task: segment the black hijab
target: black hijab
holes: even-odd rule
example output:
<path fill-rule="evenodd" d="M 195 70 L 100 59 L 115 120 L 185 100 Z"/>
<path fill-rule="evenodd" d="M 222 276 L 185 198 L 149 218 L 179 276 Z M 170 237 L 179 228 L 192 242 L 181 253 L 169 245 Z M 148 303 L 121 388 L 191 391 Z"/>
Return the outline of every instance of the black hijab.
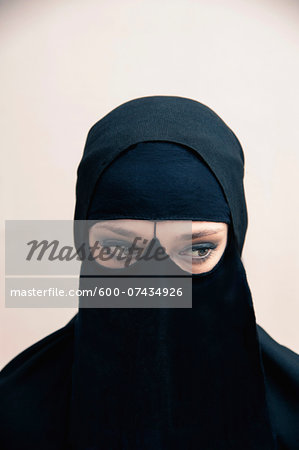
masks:
<path fill-rule="evenodd" d="M 250 293 L 233 234 L 229 233 L 227 247 L 219 262 L 208 273 L 192 274 L 192 308 L 100 309 L 83 308 L 83 296 L 76 326 L 76 352 L 73 371 L 72 436 L 73 446 L 92 448 L 165 449 L 196 449 L 200 448 L 225 449 L 275 449 L 265 398 L 265 394 L 255 322 Z M 95 220 L 128 218 L 154 220 L 198 220 L 231 222 L 229 208 L 220 185 L 206 165 L 193 153 L 177 144 L 151 141 L 137 144 L 109 166 L 98 181 L 86 217 Z M 130 275 L 136 271 L 136 264 L 126 269 L 117 270 L 100 267 L 94 261 L 93 272 L 99 276 Z M 88 279 L 89 288 L 100 284 L 102 278 Z M 81 289 L 86 289 L 86 280 L 81 277 Z"/>
<path fill-rule="evenodd" d="M 72 435 L 73 446 L 92 448 L 165 449 L 275 449 L 275 441 L 266 404 L 265 391 L 255 320 L 250 293 L 240 255 L 246 230 L 246 218 L 242 187 L 243 169 L 243 154 L 239 143 L 227 126 L 208 108 L 193 101 L 170 97 L 156 97 L 136 100 L 118 108 L 93 127 L 88 137 L 83 158 L 78 170 L 76 219 L 95 219 L 199 220 L 232 222 L 226 249 L 221 259 L 209 273 L 192 274 L 192 309 L 153 308 L 139 309 L 96 309 L 80 308 L 76 328 L 76 351 L 73 370 Z M 98 275 L 113 275 L 114 270 L 99 268 Z M 124 272 L 128 275 L 133 272 L 129 268 Z M 81 277 L 81 288 L 86 285 Z"/>
<path fill-rule="evenodd" d="M 298 448 L 298 356 L 276 343 L 256 324 L 250 291 L 241 257 L 247 226 L 247 214 L 243 187 L 244 161 L 243 151 L 235 135 L 219 117 L 207 107 L 193 100 L 178 97 L 156 96 L 141 98 L 125 103 L 111 112 L 93 126 L 88 135 L 82 160 L 78 168 L 77 197 L 75 219 L 96 221 L 105 219 L 138 218 L 149 220 L 202 220 L 226 222 L 229 226 L 228 241 L 221 258 L 210 272 L 188 275 L 192 280 L 192 308 L 85 308 L 81 297 L 79 312 L 69 324 L 23 352 L 3 370 L 0 386 L 2 402 L 0 444 L 3 449 L 123 449 L 157 450 L 180 449 L 264 449 L 294 450 Z M 75 241 L 78 248 L 87 237 L 88 228 L 79 227 L 75 221 Z M 112 276 L 113 271 L 94 264 L 93 268 L 100 277 Z M 95 285 L 99 283 L 98 278 L 86 278 L 81 270 L 80 287 L 87 281 Z M 119 189 L 120 183 L 126 189 L 125 197 Z M 168 175 L 172 184 L 164 181 Z M 130 276 L 130 266 L 125 273 Z"/>
<path fill-rule="evenodd" d="M 227 200 L 232 216 L 234 232 L 239 253 L 241 255 L 247 227 L 247 212 L 243 186 L 244 164 L 244 155 L 239 141 L 227 125 L 208 107 L 196 101 L 187 98 L 164 96 L 154 96 L 136 99 L 128 102 L 116 108 L 95 124 L 88 133 L 83 156 L 79 166 L 77 174 L 75 220 L 82 220 L 87 219 L 87 213 L 97 181 L 107 166 L 120 154 L 134 144 L 147 141 L 165 141 L 181 144 L 191 149 L 202 158 L 213 173 L 223 190 Z"/>

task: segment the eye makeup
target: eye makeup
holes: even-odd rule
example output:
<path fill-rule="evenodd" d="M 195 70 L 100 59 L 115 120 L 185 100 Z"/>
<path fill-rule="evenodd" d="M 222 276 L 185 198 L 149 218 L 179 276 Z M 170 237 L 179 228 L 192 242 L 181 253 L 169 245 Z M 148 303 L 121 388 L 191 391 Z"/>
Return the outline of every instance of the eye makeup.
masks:
<path fill-rule="evenodd" d="M 179 253 L 180 256 L 187 257 L 188 259 L 192 258 L 192 264 L 201 264 L 205 262 L 212 256 L 213 256 L 218 247 L 218 244 L 210 242 L 203 242 L 199 243 L 193 243 L 192 246 L 187 247 L 181 251 Z M 205 254 L 201 253 L 203 252 L 207 252 Z"/>
<path fill-rule="evenodd" d="M 169 257 L 181 267 L 189 267 L 188 271 L 195 273 L 204 269 L 209 266 L 213 265 L 213 261 L 217 261 L 222 245 L 223 240 L 219 230 L 212 229 L 210 230 L 204 229 L 188 235 L 189 238 L 186 243 L 185 234 L 171 238 L 170 234 L 167 237 L 169 242 L 168 246 L 164 248 Z M 133 235 L 136 239 L 136 231 L 128 230 L 127 234 L 128 238 L 124 238 L 124 235 L 114 236 L 114 230 L 109 234 L 105 229 L 104 233 L 97 230 L 93 236 L 93 242 L 97 242 L 100 247 L 105 249 L 110 257 L 109 262 L 105 263 L 111 265 L 115 264 L 119 265 L 124 264 L 122 260 L 128 256 L 132 258 L 132 262 L 140 258 L 148 246 L 149 242 L 146 238 L 136 243 L 133 242 Z M 163 245 L 163 236 L 161 236 L 160 244 Z M 134 244 L 137 245 L 136 249 Z"/>

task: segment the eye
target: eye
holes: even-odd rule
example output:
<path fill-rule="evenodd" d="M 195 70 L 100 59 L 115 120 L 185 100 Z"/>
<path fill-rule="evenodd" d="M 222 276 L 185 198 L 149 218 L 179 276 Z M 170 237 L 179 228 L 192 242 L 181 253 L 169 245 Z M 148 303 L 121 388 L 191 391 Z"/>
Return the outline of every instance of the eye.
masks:
<path fill-rule="evenodd" d="M 127 241 L 107 240 L 103 240 L 105 241 L 100 242 L 101 247 L 102 247 L 109 250 L 109 253 L 114 254 L 117 250 L 122 252 L 123 255 L 127 255 L 129 254 L 132 247 L 132 243 Z"/>
<path fill-rule="evenodd" d="M 201 263 L 206 261 L 215 251 L 217 247 L 217 245 L 213 243 L 202 243 L 198 244 L 195 244 L 190 247 L 187 248 L 180 252 L 180 254 L 189 258 L 192 257 L 192 261 L 195 263 Z"/>
<path fill-rule="evenodd" d="M 211 253 L 211 249 L 207 248 L 202 248 L 192 247 L 192 255 L 195 257 L 204 258 L 208 256 Z"/>

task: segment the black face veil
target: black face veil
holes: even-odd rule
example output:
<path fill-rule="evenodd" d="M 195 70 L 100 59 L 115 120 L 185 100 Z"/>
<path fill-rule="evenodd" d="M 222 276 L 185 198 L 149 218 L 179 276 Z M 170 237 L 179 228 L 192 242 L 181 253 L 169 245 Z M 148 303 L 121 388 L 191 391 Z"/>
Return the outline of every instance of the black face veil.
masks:
<path fill-rule="evenodd" d="M 243 189 L 244 158 L 240 144 L 234 134 L 214 112 L 198 102 L 184 98 L 157 96 L 137 99 L 121 105 L 95 124 L 88 136 L 83 157 L 78 170 L 75 241 L 77 247 L 88 238 L 90 224 L 108 219 L 118 226 L 119 221 L 111 220 L 124 218 L 147 219 L 140 223 L 162 240 L 160 220 L 170 220 L 177 227 L 194 220 L 225 222 L 229 228 L 229 239 L 220 259 L 211 270 L 187 272 L 178 267 L 177 260 L 168 258 L 167 265 L 177 271 L 171 282 L 181 283 L 186 274 L 191 282 L 192 308 L 153 307 L 141 308 L 117 308 L 113 307 L 85 308 L 85 296 L 81 296 L 79 312 L 63 327 L 47 336 L 13 358 L 0 373 L 0 450 L 61 450 L 132 449 L 144 450 L 193 449 L 216 450 L 265 449 L 298 450 L 299 356 L 274 340 L 255 322 L 251 296 L 241 256 L 247 225 L 246 207 Z M 118 274 L 131 283 L 131 276 L 143 268 L 141 260 L 125 268 L 110 268 L 92 260 L 89 266 L 84 259 L 81 266 L 80 287 L 84 287 L 87 280 L 96 285 L 107 279 L 114 284 Z M 154 279 L 163 286 L 168 279 L 164 273 Z"/>
<path fill-rule="evenodd" d="M 189 309 L 153 308 L 144 309 L 80 308 L 75 325 L 74 361 L 73 366 L 70 432 L 73 449 L 168 449 L 274 449 L 275 445 L 265 398 L 264 380 L 252 301 L 241 256 L 247 225 L 246 205 L 243 188 L 244 159 L 242 149 L 235 135 L 215 113 L 202 104 L 185 98 L 157 96 L 138 99 L 121 105 L 98 122 L 89 132 L 83 157 L 78 170 L 77 195 L 75 220 L 136 218 L 151 220 L 201 220 L 225 222 L 229 225 L 229 239 L 221 259 L 210 272 L 192 275 L 193 306 Z M 78 246 L 82 237 L 75 224 L 75 239 Z M 99 275 L 111 272 L 99 268 Z"/>

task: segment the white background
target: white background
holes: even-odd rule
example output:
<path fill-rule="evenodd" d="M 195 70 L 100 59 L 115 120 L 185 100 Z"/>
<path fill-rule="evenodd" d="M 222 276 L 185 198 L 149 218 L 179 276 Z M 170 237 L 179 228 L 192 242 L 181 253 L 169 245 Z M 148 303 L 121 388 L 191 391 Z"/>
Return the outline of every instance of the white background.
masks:
<path fill-rule="evenodd" d="M 89 128 L 104 115 L 123 102 L 137 97 L 157 94 L 190 97 L 208 105 L 231 127 L 241 141 L 245 154 L 245 185 L 249 217 L 249 224 L 243 257 L 258 322 L 279 342 L 299 352 L 298 314 L 299 310 L 299 204 L 298 200 L 299 180 L 299 88 L 299 3 L 294 0 L 208 0 L 115 0 L 31 1 L 2 0 L 0 4 L 1 100 L 1 218 L 1 240 L 4 240 L 4 219 L 72 219 L 74 210 L 76 171 Z M 1 288 L 1 365 L 5 364 L 20 351 L 63 325 L 77 312 L 73 309 L 4 309 L 4 281 Z M 4 250 L 1 254 L 2 282 L 4 275 Z"/>

